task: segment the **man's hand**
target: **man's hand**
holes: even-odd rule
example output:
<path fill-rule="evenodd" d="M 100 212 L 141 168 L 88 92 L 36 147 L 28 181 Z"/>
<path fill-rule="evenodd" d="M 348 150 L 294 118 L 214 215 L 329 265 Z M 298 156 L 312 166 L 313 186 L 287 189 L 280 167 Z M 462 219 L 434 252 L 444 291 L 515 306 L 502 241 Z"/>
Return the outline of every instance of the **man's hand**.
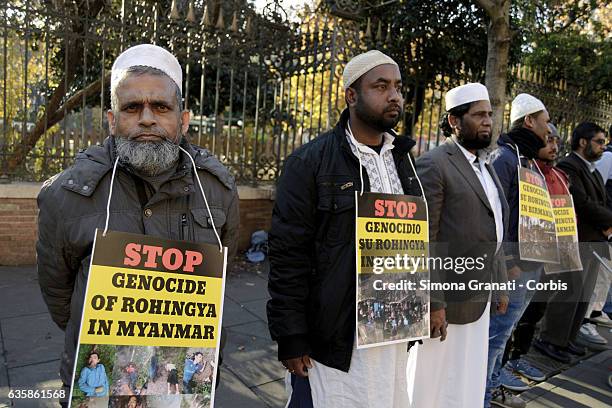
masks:
<path fill-rule="evenodd" d="M 509 297 L 506 295 L 501 295 L 496 305 L 496 309 L 498 314 L 505 314 L 507 310 L 509 302 Z"/>
<path fill-rule="evenodd" d="M 445 308 L 439 310 L 431 312 L 430 319 L 431 334 L 431 338 L 435 338 L 440 337 L 440 341 L 445 341 L 447 334 L 447 324 L 445 314 Z"/>
<path fill-rule="evenodd" d="M 510 280 L 514 280 L 519 278 L 522 272 L 519 266 L 515 265 L 510 269 L 508 271 L 508 279 Z"/>
<path fill-rule="evenodd" d="M 602 231 L 603 235 L 607 237 L 606 238 L 610 236 L 612 233 L 612 227 L 610 227 L 607 229 Z"/>
<path fill-rule="evenodd" d="M 97 387 L 95 389 L 95 393 L 99 394 L 100 393 L 104 391 L 104 387 L 102 386 Z"/>
<path fill-rule="evenodd" d="M 288 373 L 294 374 L 300 377 L 308 377 L 308 369 L 313 367 L 312 363 L 308 355 L 303 355 L 305 356 L 290 359 L 281 361 L 284 367 L 290 372 Z"/>

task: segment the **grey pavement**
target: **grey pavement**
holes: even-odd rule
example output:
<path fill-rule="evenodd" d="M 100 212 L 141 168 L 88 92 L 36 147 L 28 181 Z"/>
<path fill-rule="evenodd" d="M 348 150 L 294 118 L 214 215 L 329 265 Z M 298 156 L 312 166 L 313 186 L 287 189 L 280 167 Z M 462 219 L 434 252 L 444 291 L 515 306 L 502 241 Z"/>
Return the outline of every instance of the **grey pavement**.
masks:
<path fill-rule="evenodd" d="M 223 326 L 228 338 L 224 351 L 224 359 L 221 371 L 221 383 L 217 391 L 215 407 L 223 408 L 279 408 L 285 406 L 284 371 L 276 357 L 276 344 L 270 339 L 266 322 L 265 307 L 267 299 L 267 276 L 265 268 L 237 268 L 245 270 L 230 273 L 227 280 Z M 0 408 L 10 407 L 33 408 L 59 406 L 48 400 L 7 399 L 9 389 L 60 389 L 61 384 L 58 373 L 59 357 L 63 347 L 63 332 L 54 325 L 42 300 L 34 267 L 0 267 Z M 612 349 L 590 355 L 587 359 L 570 366 L 561 366 L 545 359 L 536 353 L 530 353 L 530 359 L 551 375 L 547 381 L 533 386 L 521 396 L 529 401 L 528 408 L 596 408 L 612 406 L 612 389 L 607 384 L 608 375 L 612 372 Z M 600 332 L 612 343 L 612 334 L 609 329 L 599 328 Z"/>
<path fill-rule="evenodd" d="M 610 328 L 602 327 L 597 327 L 600 334 L 608 340 L 608 346 L 601 346 L 598 351 L 592 350 L 583 358 L 572 361 L 569 365 L 557 362 L 541 354 L 532 347 L 526 358 L 532 365 L 540 369 L 548 377 L 545 382 L 537 383 L 530 383 L 531 387 L 528 391 L 522 393 L 521 398 L 528 402 L 527 408 L 583 408 L 588 407 L 595 408 L 612 407 L 612 389 L 608 384 L 608 375 L 612 374 L 612 333 Z"/>
<path fill-rule="evenodd" d="M 268 299 L 266 267 L 262 272 L 252 271 L 233 272 L 228 275 L 225 293 L 223 327 L 227 334 L 227 342 L 224 349 L 224 357 L 221 372 L 221 381 L 215 400 L 215 407 L 229 408 L 238 407 L 275 407 L 285 407 L 286 395 L 284 385 L 284 369 L 277 359 L 277 344 L 271 340 L 267 325 L 266 314 L 266 303 Z"/>
<path fill-rule="evenodd" d="M 604 408 L 612 406 L 612 389 L 608 384 L 608 377 L 612 372 L 612 349 L 595 354 L 564 371 L 535 386 L 528 391 L 521 394 L 522 398 L 528 401 L 527 408 Z M 608 341 L 612 340 L 612 336 L 607 335 Z M 608 334 L 610 330 L 605 330 Z"/>
<path fill-rule="evenodd" d="M 13 399 L 13 406 L 8 398 L 9 387 L 13 390 L 41 389 L 56 390 L 62 388 L 58 372 L 60 355 L 63 348 L 63 333 L 51 320 L 41 296 L 35 269 L 31 267 L 0 267 L 0 407 L 51 407 L 56 406 L 51 400 Z"/>

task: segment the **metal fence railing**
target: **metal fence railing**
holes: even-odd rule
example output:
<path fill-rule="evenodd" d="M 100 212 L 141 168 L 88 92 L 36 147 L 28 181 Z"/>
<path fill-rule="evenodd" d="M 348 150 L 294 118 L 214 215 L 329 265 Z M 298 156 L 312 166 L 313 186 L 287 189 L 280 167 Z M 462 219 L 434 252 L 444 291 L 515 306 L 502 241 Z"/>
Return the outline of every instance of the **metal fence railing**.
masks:
<path fill-rule="evenodd" d="M 341 73 L 346 62 L 354 55 L 373 47 L 384 49 L 385 40 L 357 21 L 319 10 L 301 12 L 299 22 L 291 22 L 277 0 L 271 0 L 260 13 L 247 1 L 187 0 L 164 1 L 142 0 L 111 2 L 105 0 L 73 1 L 15 1 L 0 3 L 0 178 L 11 180 L 43 180 L 66 167 L 79 150 L 102 141 L 107 135 L 106 111 L 109 107 L 109 71 L 115 56 L 131 45 L 148 42 L 167 47 L 177 56 L 184 69 L 183 94 L 185 105 L 192 113 L 188 136 L 192 142 L 208 148 L 226 164 L 241 182 L 257 183 L 276 179 L 286 157 L 296 148 L 334 125 L 344 107 Z M 482 75 L 456 72 L 438 74 L 434 80 L 426 83 L 406 72 L 406 114 L 399 131 L 418 139 L 417 154 L 443 141 L 439 126 L 445 91 L 463 82 L 482 79 Z M 562 135 L 567 135 L 578 120 L 589 119 L 608 126 L 612 120 L 612 102 L 610 98 L 593 103 L 563 84 L 545 84 L 536 73 L 515 67 L 513 94 L 524 91 L 540 96 L 548 106 L 552 117 L 560 122 Z"/>

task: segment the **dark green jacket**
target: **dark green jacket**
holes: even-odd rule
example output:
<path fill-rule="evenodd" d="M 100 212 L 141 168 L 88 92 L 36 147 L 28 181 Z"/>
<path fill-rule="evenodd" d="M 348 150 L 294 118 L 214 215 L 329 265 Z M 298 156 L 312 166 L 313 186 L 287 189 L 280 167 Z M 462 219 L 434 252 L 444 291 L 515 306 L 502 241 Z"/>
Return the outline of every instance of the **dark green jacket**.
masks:
<path fill-rule="evenodd" d="M 66 332 L 65 346 L 60 373 L 65 384 L 69 384 L 71 379 L 95 229 L 104 227 L 114 157 L 113 138 L 107 138 L 102 145 L 93 146 L 77 155 L 73 166 L 46 181 L 38 197 L 39 215 L 38 224 L 37 261 L 39 280 L 43 296 L 54 322 Z M 218 244 L 200 190 L 193 174 L 191 161 L 181 151 L 181 157 L 175 174 L 152 195 L 143 210 L 136 188 L 136 179 L 128 169 L 118 166 L 113 189 L 109 230 L 144 234 L 178 240 L 184 240 Z M 184 140 L 181 145 L 194 159 L 215 223 L 223 244 L 228 247 L 228 259 L 232 259 L 236 251 L 239 222 L 238 197 L 234 180 L 227 169 L 207 150 L 191 145 Z"/>

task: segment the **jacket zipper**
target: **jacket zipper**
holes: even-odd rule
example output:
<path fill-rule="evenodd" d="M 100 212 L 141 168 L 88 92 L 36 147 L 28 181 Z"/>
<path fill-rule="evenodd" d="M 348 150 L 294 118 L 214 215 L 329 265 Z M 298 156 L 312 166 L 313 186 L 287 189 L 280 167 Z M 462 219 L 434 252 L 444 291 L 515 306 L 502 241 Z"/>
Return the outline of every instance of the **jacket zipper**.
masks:
<path fill-rule="evenodd" d="M 180 240 L 185 240 L 187 235 L 187 214 L 183 213 L 181 216 L 181 225 L 180 232 L 179 236 Z"/>
<path fill-rule="evenodd" d="M 351 181 L 347 182 L 342 182 L 338 183 L 330 182 L 321 182 L 320 184 L 321 186 L 330 187 L 339 187 L 341 191 L 342 190 L 346 190 L 348 188 L 353 186 L 355 184 Z"/>

